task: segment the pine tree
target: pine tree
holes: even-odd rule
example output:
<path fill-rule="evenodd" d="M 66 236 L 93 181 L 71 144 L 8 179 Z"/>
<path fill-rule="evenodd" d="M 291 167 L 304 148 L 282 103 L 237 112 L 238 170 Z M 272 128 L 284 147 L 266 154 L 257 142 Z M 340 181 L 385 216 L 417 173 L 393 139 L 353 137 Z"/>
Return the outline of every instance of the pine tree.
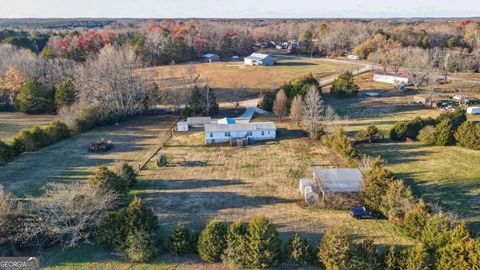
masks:
<path fill-rule="evenodd" d="M 216 100 L 216 97 L 213 89 L 208 87 L 209 86 L 205 86 L 203 90 L 201 92 L 201 100 L 202 114 L 206 116 L 213 116 L 217 114 L 219 110 L 219 106 Z"/>
<path fill-rule="evenodd" d="M 287 260 L 291 263 L 295 265 L 307 265 L 312 261 L 313 257 L 312 249 L 308 241 L 303 235 L 295 234 L 287 243 L 285 252 L 286 254 Z"/>
<path fill-rule="evenodd" d="M 281 244 L 279 234 L 270 221 L 265 216 L 261 216 L 253 219 L 249 224 L 246 237 L 247 243 L 244 255 L 246 257 L 249 267 L 260 268 L 265 268 L 274 266 L 278 264 L 280 258 Z"/>
<path fill-rule="evenodd" d="M 333 81 L 331 89 L 331 94 L 336 96 L 339 97 L 349 97 L 356 96 L 358 93 L 359 88 L 357 84 L 355 82 L 354 77 L 352 73 L 348 71 L 344 73 L 338 76 L 339 77 Z"/>
<path fill-rule="evenodd" d="M 134 198 L 127 208 L 126 213 L 127 226 L 128 226 L 130 232 L 137 231 L 154 232 L 156 233 L 159 229 L 158 219 L 152 208 L 145 205 L 141 199 L 135 196 Z"/>
<path fill-rule="evenodd" d="M 178 224 L 173 231 L 168 239 L 167 245 L 170 251 L 172 251 L 175 255 L 179 256 L 194 252 L 195 250 L 196 242 L 194 237 L 192 237 L 192 234 L 184 225 Z"/>
<path fill-rule="evenodd" d="M 158 240 L 156 234 L 151 232 L 141 231 L 134 231 L 128 235 L 126 241 L 126 247 L 123 252 L 128 259 L 133 262 L 139 263 L 148 261 L 155 257 L 159 252 L 158 244 Z"/>
<path fill-rule="evenodd" d="M 246 247 L 247 249 L 246 243 L 247 225 L 243 223 L 239 222 L 234 222 L 229 225 L 227 229 L 227 234 L 226 238 L 227 242 L 227 247 L 224 256 L 223 261 L 231 265 L 239 267 L 244 267 L 248 264 L 245 257 L 246 251 Z"/>
<path fill-rule="evenodd" d="M 325 266 L 326 270 L 346 269 L 350 262 L 350 256 L 352 249 L 352 242 L 350 237 L 347 231 L 344 227 L 336 226 L 326 232 L 322 239 L 319 243 L 318 252 L 317 256 L 321 263 Z"/>
<path fill-rule="evenodd" d="M 385 270 L 400 270 L 401 260 L 398 253 L 395 248 L 395 246 L 390 246 L 384 258 L 384 264 Z"/>
<path fill-rule="evenodd" d="M 471 121 L 467 121 L 469 122 L 464 122 L 457 130 L 454 136 L 455 136 L 456 141 L 462 146 L 467 148 L 476 150 L 480 150 L 480 125 L 476 124 Z"/>
<path fill-rule="evenodd" d="M 75 101 L 76 99 L 76 95 L 74 87 L 73 81 L 71 78 L 67 78 L 58 85 L 57 85 L 55 93 L 55 103 L 57 110 L 64 106 L 68 106 L 72 105 Z"/>
<path fill-rule="evenodd" d="M 134 170 L 132 166 L 131 166 L 127 163 L 123 163 L 120 169 L 119 176 L 127 182 L 128 187 L 131 187 L 135 185 L 137 181 L 137 178 L 136 180 L 137 175 Z"/>
<path fill-rule="evenodd" d="M 211 220 L 207 225 L 203 231 L 200 234 L 197 247 L 198 248 L 198 252 L 202 260 L 213 263 L 216 262 L 220 262 L 227 245 L 226 241 L 226 237 L 227 229 L 225 225 L 220 222 L 216 220 Z"/>
<path fill-rule="evenodd" d="M 362 198 L 365 204 L 369 207 L 376 210 L 381 211 L 382 209 L 383 197 L 386 193 L 388 189 L 390 183 L 395 180 L 393 173 L 387 169 L 383 167 L 374 167 L 367 171 L 364 175 L 364 190 L 362 194 Z"/>
<path fill-rule="evenodd" d="M 436 127 L 435 136 L 435 144 L 438 146 L 445 146 L 454 144 L 455 140 L 454 141 L 454 136 L 453 123 L 451 119 L 447 118 L 446 118 L 440 122 Z"/>
<path fill-rule="evenodd" d="M 404 254 L 405 259 L 403 263 L 402 269 L 409 270 L 427 270 L 431 269 L 431 265 L 430 263 L 429 256 L 425 248 L 421 245 L 416 245 L 416 246 L 408 248 L 405 252 L 405 256 Z"/>
<path fill-rule="evenodd" d="M 88 185 L 96 186 L 99 188 L 108 190 L 112 189 L 120 194 L 124 194 L 127 190 L 127 182 L 105 166 L 102 166 L 96 169 L 95 175 L 91 177 L 88 181 Z"/>

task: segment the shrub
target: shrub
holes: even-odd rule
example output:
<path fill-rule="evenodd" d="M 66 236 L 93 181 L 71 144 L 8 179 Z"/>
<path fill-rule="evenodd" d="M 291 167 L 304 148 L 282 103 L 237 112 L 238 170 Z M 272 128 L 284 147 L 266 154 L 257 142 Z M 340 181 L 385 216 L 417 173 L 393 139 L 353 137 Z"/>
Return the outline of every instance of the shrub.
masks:
<path fill-rule="evenodd" d="M 137 175 L 134 170 L 132 166 L 131 166 L 127 163 L 123 163 L 120 169 L 119 176 L 126 181 L 126 183 L 128 187 L 132 187 L 136 184 L 137 180 L 137 178 L 136 180 Z"/>
<path fill-rule="evenodd" d="M 59 141 L 64 139 L 70 137 L 71 133 L 70 130 L 66 124 L 57 120 L 55 120 L 44 129 L 50 139 L 50 141 L 52 144 Z"/>
<path fill-rule="evenodd" d="M 411 210 L 406 212 L 403 220 L 398 224 L 400 228 L 404 234 L 415 239 L 419 239 L 423 233 L 423 229 L 426 225 L 428 219 L 430 215 L 429 210 L 426 204 L 421 200 L 417 202 Z"/>
<path fill-rule="evenodd" d="M 433 119 L 429 119 L 423 120 L 419 117 L 417 117 L 412 120 L 404 122 L 397 122 L 391 130 L 390 133 L 390 138 L 393 140 L 399 141 L 403 141 L 407 139 L 408 138 L 412 139 L 416 139 L 418 135 L 420 130 L 426 125 L 434 121 Z"/>
<path fill-rule="evenodd" d="M 403 218 L 404 213 L 409 209 L 410 209 L 414 202 L 414 198 L 410 187 L 404 184 L 403 180 L 392 180 L 388 185 L 386 192 L 382 195 L 381 204 L 381 212 L 387 217 L 391 220 L 395 220 Z"/>
<path fill-rule="evenodd" d="M 373 209 L 380 211 L 383 210 L 381 206 L 383 201 L 383 197 L 386 193 L 388 189 L 390 183 L 394 181 L 394 176 L 392 172 L 387 169 L 383 167 L 376 166 L 364 173 L 364 190 L 362 196 L 365 205 Z"/>
<path fill-rule="evenodd" d="M 467 116 L 465 110 L 461 108 L 457 108 L 452 112 L 444 112 L 437 118 L 437 122 L 439 123 L 447 119 L 450 119 L 452 124 L 452 129 L 455 130 L 460 126 L 467 120 Z"/>
<path fill-rule="evenodd" d="M 312 261 L 313 257 L 312 249 L 308 241 L 303 235 L 295 234 L 287 243 L 285 251 L 287 260 L 291 263 L 295 265 L 307 265 Z"/>
<path fill-rule="evenodd" d="M 361 130 L 357 136 L 359 140 L 365 140 L 369 142 L 370 143 L 372 143 L 382 139 L 383 137 L 378 128 L 374 125 L 369 125 L 365 130 Z"/>
<path fill-rule="evenodd" d="M 149 260 L 159 253 L 159 249 L 160 241 L 158 236 L 160 228 L 157 217 L 151 208 L 147 207 L 139 198 L 135 197 L 127 208 L 123 208 L 104 218 L 100 224 L 97 233 L 97 240 L 98 242 L 123 253 L 129 259 L 135 262 L 144 262 Z"/>
<path fill-rule="evenodd" d="M 357 84 L 355 82 L 354 77 L 352 73 L 348 71 L 344 73 L 339 75 L 338 78 L 333 81 L 330 93 L 338 97 L 352 97 L 357 95 L 358 93 L 359 88 Z"/>
<path fill-rule="evenodd" d="M 167 245 L 170 251 L 172 251 L 175 255 L 179 256 L 195 252 L 196 248 L 196 234 L 185 227 L 185 226 L 178 224 L 173 231 L 168 239 Z"/>
<path fill-rule="evenodd" d="M 404 253 L 404 259 L 405 257 L 403 264 L 402 269 L 409 270 L 427 270 L 431 269 L 430 259 L 428 254 L 425 248 L 421 245 L 416 245 L 416 246 L 408 248 Z"/>
<path fill-rule="evenodd" d="M 383 265 L 385 270 L 401 270 L 401 268 L 400 268 L 402 263 L 401 258 L 399 252 L 397 252 L 394 246 L 390 246 L 385 255 Z"/>
<path fill-rule="evenodd" d="M 12 147 L 9 145 L 0 140 L 0 165 L 2 165 L 8 162 L 13 158 L 14 154 Z"/>
<path fill-rule="evenodd" d="M 224 253 L 223 261 L 231 265 L 239 267 L 243 267 L 247 265 L 247 263 L 244 255 L 246 248 L 246 241 L 247 225 L 243 223 L 239 222 L 234 222 L 229 225 L 227 229 L 227 233 L 226 237 L 227 247 Z"/>
<path fill-rule="evenodd" d="M 15 106 L 18 111 L 31 114 L 51 113 L 55 112 L 54 95 L 53 91 L 40 82 L 36 81 L 31 81 L 26 83 L 21 87 L 18 95 L 15 101 Z"/>
<path fill-rule="evenodd" d="M 436 254 L 436 269 L 446 270 L 455 269 L 461 270 L 466 269 L 480 269 L 480 240 L 469 239 L 466 241 L 461 241 L 453 242 L 439 249 Z"/>
<path fill-rule="evenodd" d="M 143 231 L 134 231 L 127 236 L 126 242 L 126 246 L 123 252 L 124 254 L 130 261 L 139 263 L 148 261 L 155 257 L 159 252 L 158 243 L 156 234 L 151 232 L 147 232 L 142 230 Z"/>
<path fill-rule="evenodd" d="M 21 130 L 14 138 L 12 144 L 13 150 L 14 148 L 15 153 L 19 154 L 23 152 L 30 152 L 35 151 L 49 143 L 49 139 L 46 133 L 42 129 L 38 127 L 34 127 L 33 129 L 29 130 Z"/>
<path fill-rule="evenodd" d="M 104 166 L 98 167 L 95 173 L 88 181 L 89 184 L 93 186 L 97 186 L 98 188 L 107 189 L 107 190 L 112 189 L 120 194 L 124 194 L 128 188 L 127 183 L 124 179 L 120 177 L 115 173 Z"/>
<path fill-rule="evenodd" d="M 462 146 L 467 148 L 476 150 L 480 150 L 480 125 L 474 123 L 470 121 L 468 121 L 459 126 L 454 136 L 457 142 Z"/>
<path fill-rule="evenodd" d="M 428 125 L 421 129 L 417 137 L 420 142 L 424 145 L 431 145 L 435 144 L 435 127 Z"/>
<path fill-rule="evenodd" d="M 351 252 L 351 258 L 349 264 L 348 264 L 350 269 L 377 269 L 380 265 L 379 261 L 376 254 L 376 248 L 372 239 L 368 238 L 369 239 L 364 239 L 358 243 L 353 245 L 353 248 Z"/>
<path fill-rule="evenodd" d="M 346 133 L 342 128 L 338 128 L 333 134 L 324 137 L 324 143 L 328 146 L 333 149 L 339 154 L 343 157 L 348 160 L 351 165 L 354 165 L 355 159 L 358 155 L 356 150 L 350 139 Z"/>
<path fill-rule="evenodd" d="M 246 237 L 247 243 L 244 255 L 247 261 L 248 267 L 261 268 L 268 268 L 277 265 L 280 258 L 281 244 L 279 234 L 272 224 L 267 218 L 262 216 L 255 218 L 249 223 Z"/>
<path fill-rule="evenodd" d="M 62 81 L 59 85 L 57 85 L 55 93 L 55 104 L 57 109 L 58 109 L 64 106 L 68 106 L 72 105 L 75 101 L 76 97 L 73 81 L 71 78 L 66 78 L 66 79 Z"/>
<path fill-rule="evenodd" d="M 200 233 L 198 241 L 197 249 L 201 259 L 207 262 L 211 262 L 212 263 L 221 261 L 222 255 L 227 245 L 226 241 L 226 237 L 227 229 L 225 225 L 220 222 L 216 220 L 211 220 L 207 225 L 204 230 Z"/>
<path fill-rule="evenodd" d="M 442 146 L 453 145 L 455 142 L 454 138 L 454 134 L 453 123 L 451 119 L 447 118 L 446 118 L 440 122 L 436 127 L 435 134 L 435 144 L 438 146 Z"/>
<path fill-rule="evenodd" d="M 96 238 L 99 243 L 106 246 L 114 249 L 120 251 L 124 250 L 125 246 L 125 240 L 128 234 L 129 229 L 126 220 L 126 208 L 122 208 L 117 211 L 103 218 L 97 230 Z"/>
<path fill-rule="evenodd" d="M 346 269 L 349 264 L 350 257 L 352 246 L 352 242 L 349 235 L 347 231 L 344 227 L 336 226 L 326 232 L 319 244 L 317 258 L 318 256 L 319 262 L 324 264 L 326 270 Z"/>

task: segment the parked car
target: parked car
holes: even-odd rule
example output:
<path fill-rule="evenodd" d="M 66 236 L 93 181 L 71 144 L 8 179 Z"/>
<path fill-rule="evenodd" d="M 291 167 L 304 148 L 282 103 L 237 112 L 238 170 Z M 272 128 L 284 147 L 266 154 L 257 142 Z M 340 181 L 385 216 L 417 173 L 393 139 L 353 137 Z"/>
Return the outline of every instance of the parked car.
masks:
<path fill-rule="evenodd" d="M 356 208 L 352 208 L 350 212 L 351 212 L 352 217 L 358 219 L 375 219 L 379 218 L 379 214 L 377 213 L 372 210 L 370 210 L 365 207 L 354 207 Z"/>

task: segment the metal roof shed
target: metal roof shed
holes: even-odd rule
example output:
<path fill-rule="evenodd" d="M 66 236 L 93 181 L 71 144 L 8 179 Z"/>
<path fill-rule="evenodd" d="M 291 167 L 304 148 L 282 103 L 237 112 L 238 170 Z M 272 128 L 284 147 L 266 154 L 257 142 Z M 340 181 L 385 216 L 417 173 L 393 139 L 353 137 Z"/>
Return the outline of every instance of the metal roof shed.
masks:
<path fill-rule="evenodd" d="M 314 168 L 313 173 L 313 177 L 318 183 L 324 198 L 325 193 L 337 192 L 342 193 L 348 193 L 359 192 L 363 191 L 363 187 L 364 183 L 362 174 L 359 169 L 345 168 L 336 168 L 332 169 L 322 168 Z"/>

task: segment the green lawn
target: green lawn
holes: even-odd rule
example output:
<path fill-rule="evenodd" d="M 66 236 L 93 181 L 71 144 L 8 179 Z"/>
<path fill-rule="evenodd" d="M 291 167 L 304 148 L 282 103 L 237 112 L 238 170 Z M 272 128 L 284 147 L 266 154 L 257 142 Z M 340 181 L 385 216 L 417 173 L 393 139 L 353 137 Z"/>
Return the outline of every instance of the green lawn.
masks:
<path fill-rule="evenodd" d="M 21 129 L 30 128 L 37 125 L 43 125 L 47 124 L 53 120 L 59 117 L 55 115 L 29 115 L 21 113 L 0 112 L 0 140 L 7 141 L 11 140 L 17 132 L 21 130 Z"/>

